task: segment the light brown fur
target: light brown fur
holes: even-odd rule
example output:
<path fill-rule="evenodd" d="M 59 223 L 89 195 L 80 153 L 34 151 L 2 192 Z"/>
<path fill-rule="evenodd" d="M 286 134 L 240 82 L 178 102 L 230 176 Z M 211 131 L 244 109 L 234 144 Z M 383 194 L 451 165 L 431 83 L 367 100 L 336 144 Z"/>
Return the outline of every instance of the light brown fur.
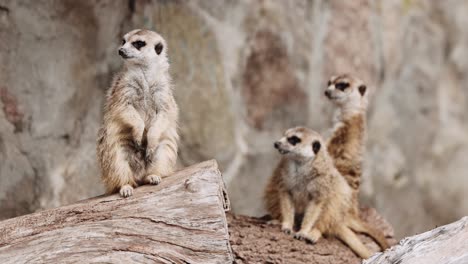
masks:
<path fill-rule="evenodd" d="M 322 235 L 336 236 L 340 239 L 362 258 L 367 258 L 372 254 L 362 243 L 353 231 L 366 233 L 375 239 L 384 250 L 388 247 L 386 240 L 382 233 L 372 228 L 360 220 L 358 216 L 352 211 L 352 190 L 343 177 L 334 166 L 332 160 L 324 146 L 324 141 L 318 133 L 303 127 L 286 130 L 284 137 L 275 143 L 275 146 L 283 155 L 268 184 L 264 196 L 267 209 L 272 217 L 281 221 L 282 230 L 287 233 L 293 232 L 295 215 L 303 215 L 300 230 L 295 234 L 295 238 L 308 241 L 314 243 L 318 241 Z M 294 136 L 301 140 L 294 145 L 290 141 Z M 314 146 L 321 145 L 317 151 Z"/>
<path fill-rule="evenodd" d="M 119 51 L 120 55 L 125 58 L 125 67 L 115 78 L 111 87 L 108 91 L 105 105 L 103 122 L 98 135 L 97 154 L 102 173 L 102 178 L 108 193 L 118 192 L 125 197 L 132 195 L 134 187 L 144 184 L 158 184 L 162 178 L 169 176 L 174 170 L 177 158 L 177 146 L 179 137 L 177 131 L 178 107 L 173 97 L 170 77 L 168 72 L 167 49 L 164 39 L 156 33 L 148 30 L 134 30 L 124 35 L 124 42 Z M 145 41 L 145 46 L 138 48 L 134 46 L 137 41 Z"/>
<path fill-rule="evenodd" d="M 338 108 L 332 133 L 327 142 L 327 149 L 334 162 L 335 166 L 338 170 L 345 178 L 347 182 L 352 189 L 352 202 L 355 213 L 357 214 L 359 210 L 359 190 L 362 173 L 362 164 L 365 145 L 366 129 L 366 119 L 367 101 L 368 93 L 367 88 L 362 81 L 347 74 L 330 78 L 326 92 L 326 95 Z M 339 83 L 349 84 L 349 86 L 342 91 L 335 86 Z M 360 86 L 363 91 L 358 91 Z"/>

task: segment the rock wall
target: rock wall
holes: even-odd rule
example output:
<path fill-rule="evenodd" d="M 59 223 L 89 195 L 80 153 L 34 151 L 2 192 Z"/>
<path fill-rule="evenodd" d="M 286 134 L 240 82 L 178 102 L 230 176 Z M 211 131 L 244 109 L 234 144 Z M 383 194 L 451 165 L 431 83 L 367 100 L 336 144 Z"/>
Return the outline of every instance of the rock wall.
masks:
<path fill-rule="evenodd" d="M 398 236 L 416 233 L 454 220 L 468 213 L 468 185 L 466 157 L 468 153 L 468 88 L 464 79 L 468 69 L 468 17 L 468 2 L 452 0 L 444 1 L 417 0 L 373 1 L 368 0 L 350 1 L 331 0 L 299 1 L 207 0 L 181 1 L 120 0 L 82 1 L 64 0 L 16 1 L 0 0 L 0 140 L 0 218 L 6 218 L 75 201 L 102 193 L 95 157 L 95 139 L 101 116 L 104 92 L 121 63 L 116 51 L 123 33 L 138 26 L 157 30 L 168 40 L 171 68 L 181 113 L 181 166 L 212 158 L 218 159 L 227 183 L 235 212 L 252 215 L 264 214 L 261 199 L 264 186 L 278 157 L 271 144 L 287 127 L 305 125 L 326 133 L 331 125 L 332 106 L 322 96 L 328 77 L 333 73 L 347 72 L 358 75 L 367 82 L 371 90 L 368 142 L 362 191 L 363 202 L 377 208 L 393 225 Z"/>

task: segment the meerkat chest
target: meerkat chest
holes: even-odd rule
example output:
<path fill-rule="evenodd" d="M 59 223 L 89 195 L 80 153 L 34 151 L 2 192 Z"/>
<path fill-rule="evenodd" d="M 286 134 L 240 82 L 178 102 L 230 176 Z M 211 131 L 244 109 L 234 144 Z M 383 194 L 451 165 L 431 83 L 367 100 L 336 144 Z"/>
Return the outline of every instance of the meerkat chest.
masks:
<path fill-rule="evenodd" d="M 156 91 L 147 91 L 141 90 L 135 92 L 133 96 L 133 104 L 135 108 L 140 114 L 142 116 L 146 117 L 146 119 L 150 119 L 157 115 L 161 110 L 164 106 L 164 99 L 163 101 L 164 96 Z"/>
<path fill-rule="evenodd" d="M 287 170 L 286 177 L 284 177 L 284 182 L 286 187 L 289 191 L 296 199 L 300 199 L 307 191 L 307 186 L 310 179 L 308 170 L 296 164 L 292 163 L 288 165 Z"/>

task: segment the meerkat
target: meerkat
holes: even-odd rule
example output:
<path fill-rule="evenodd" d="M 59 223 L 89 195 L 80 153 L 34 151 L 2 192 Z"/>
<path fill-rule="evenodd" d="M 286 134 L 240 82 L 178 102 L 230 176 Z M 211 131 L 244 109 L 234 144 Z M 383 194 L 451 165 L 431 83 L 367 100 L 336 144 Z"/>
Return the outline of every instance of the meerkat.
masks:
<path fill-rule="evenodd" d="M 366 125 L 366 114 L 368 102 L 368 95 L 367 86 L 359 79 L 347 74 L 337 76 L 333 76 L 329 81 L 326 89 L 324 93 L 327 98 L 337 106 L 333 129 L 326 143 L 328 151 L 334 162 L 335 167 L 345 178 L 352 190 L 352 202 L 355 213 L 358 214 L 359 210 L 359 190 L 362 171 L 363 156 L 365 149 Z"/>
<path fill-rule="evenodd" d="M 134 187 L 145 184 L 159 184 L 162 178 L 169 176 L 174 170 L 176 164 L 179 138 L 177 130 L 178 114 L 178 107 L 174 99 L 169 72 L 169 65 L 167 55 L 167 45 L 165 41 L 158 33 L 148 30 L 136 29 L 125 34 L 118 52 L 124 60 L 124 67 L 116 76 L 107 94 L 104 109 L 103 122 L 98 134 L 97 151 L 98 159 L 107 193 L 119 192 L 122 197 L 132 196 Z"/>
<path fill-rule="evenodd" d="M 359 239 L 354 232 L 366 233 L 378 243 L 383 250 L 389 247 L 383 233 L 369 226 L 352 212 L 352 190 L 344 178 L 335 167 L 325 147 L 323 138 L 315 131 L 302 127 L 296 127 L 286 131 L 283 137 L 274 143 L 274 147 L 278 150 L 282 157 L 267 186 L 264 197 L 267 209 L 272 217 L 280 221 L 283 232 L 290 234 L 294 231 L 295 215 L 303 215 L 300 230 L 293 235 L 297 239 L 315 243 L 324 235 L 336 236 L 346 244 L 358 255 L 364 259 L 370 257 L 371 253 Z"/>

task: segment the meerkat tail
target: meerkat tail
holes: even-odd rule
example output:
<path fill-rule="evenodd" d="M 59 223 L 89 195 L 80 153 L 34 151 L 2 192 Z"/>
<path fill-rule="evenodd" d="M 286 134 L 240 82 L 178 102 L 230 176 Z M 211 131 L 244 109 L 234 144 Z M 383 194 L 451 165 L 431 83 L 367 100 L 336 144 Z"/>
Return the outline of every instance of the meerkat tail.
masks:
<path fill-rule="evenodd" d="M 353 219 L 350 223 L 350 228 L 355 231 L 358 232 L 366 234 L 369 236 L 378 243 L 382 250 L 389 248 L 389 245 L 386 239 L 384 234 L 379 230 L 372 227 L 368 224 L 359 219 Z"/>
<path fill-rule="evenodd" d="M 371 255 L 371 253 L 367 247 L 360 241 L 358 237 L 352 230 L 345 226 L 340 226 L 336 232 L 336 236 L 346 244 L 358 255 L 362 258 L 365 259 L 369 258 Z"/>

